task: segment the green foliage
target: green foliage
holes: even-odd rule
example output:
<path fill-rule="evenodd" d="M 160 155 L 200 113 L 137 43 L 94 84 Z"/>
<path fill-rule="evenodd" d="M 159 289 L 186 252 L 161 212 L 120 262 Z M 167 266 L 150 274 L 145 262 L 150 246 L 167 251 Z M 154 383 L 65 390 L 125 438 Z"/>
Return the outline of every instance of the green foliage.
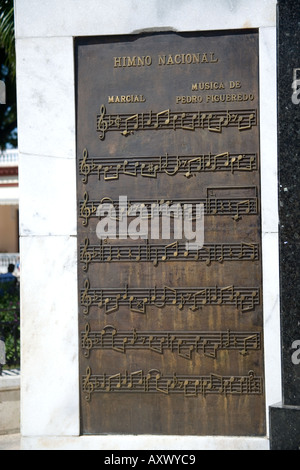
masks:
<path fill-rule="evenodd" d="M 6 105 L 0 105 L 0 150 L 9 147 L 17 147 L 17 116 L 16 93 L 16 66 L 15 47 L 14 24 L 14 15 L 13 0 L 1 0 L 0 7 L 0 80 L 4 81 L 6 86 Z"/>
<path fill-rule="evenodd" d="M 13 79 L 15 79 L 15 65 L 16 61 L 15 56 L 15 47 L 14 24 L 14 7 L 13 0 L 1 0 L 0 7 L 0 45 L 5 51 L 7 57 L 5 66 L 6 64 L 10 70 L 10 74 Z"/>
<path fill-rule="evenodd" d="M 20 303 L 19 290 L 15 288 L 11 290 L 8 285 L 4 290 L 4 292 L 0 297 L 0 336 L 3 336 L 5 341 L 6 355 L 6 360 L 7 364 L 17 366 L 19 365 L 20 355 Z"/>

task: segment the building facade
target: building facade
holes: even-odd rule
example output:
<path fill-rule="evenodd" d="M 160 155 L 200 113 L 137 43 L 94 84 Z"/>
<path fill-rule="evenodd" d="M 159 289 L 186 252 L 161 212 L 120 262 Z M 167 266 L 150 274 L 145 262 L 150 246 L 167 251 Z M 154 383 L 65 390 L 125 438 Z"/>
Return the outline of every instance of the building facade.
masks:
<path fill-rule="evenodd" d="M 19 154 L 17 149 L 12 149 L 10 150 L 6 150 L 0 153 L 0 272 L 6 272 L 8 264 L 12 263 L 17 265 L 19 261 L 19 194 L 18 171 Z"/>

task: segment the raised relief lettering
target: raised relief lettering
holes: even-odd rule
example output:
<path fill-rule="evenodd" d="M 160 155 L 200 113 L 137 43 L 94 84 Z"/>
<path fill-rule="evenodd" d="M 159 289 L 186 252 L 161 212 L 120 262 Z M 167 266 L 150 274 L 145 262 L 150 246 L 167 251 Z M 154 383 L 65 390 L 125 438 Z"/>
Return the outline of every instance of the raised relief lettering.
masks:
<path fill-rule="evenodd" d="M 179 65 L 201 64 L 205 63 L 207 64 L 212 63 L 216 63 L 220 60 L 216 57 L 214 52 L 209 53 L 205 52 L 203 53 L 189 53 L 185 54 L 183 53 L 172 55 L 174 54 L 163 54 L 158 56 L 158 66 Z"/>
<path fill-rule="evenodd" d="M 114 68 L 123 67 L 138 67 L 151 66 L 152 64 L 152 57 L 148 55 L 146 56 L 135 56 L 131 57 L 127 56 L 118 57 L 114 57 Z"/>
<path fill-rule="evenodd" d="M 145 99 L 144 95 L 136 95 L 130 94 L 132 95 L 116 95 L 108 96 L 108 102 L 109 104 L 116 103 L 141 103 L 146 102 L 146 97 Z"/>

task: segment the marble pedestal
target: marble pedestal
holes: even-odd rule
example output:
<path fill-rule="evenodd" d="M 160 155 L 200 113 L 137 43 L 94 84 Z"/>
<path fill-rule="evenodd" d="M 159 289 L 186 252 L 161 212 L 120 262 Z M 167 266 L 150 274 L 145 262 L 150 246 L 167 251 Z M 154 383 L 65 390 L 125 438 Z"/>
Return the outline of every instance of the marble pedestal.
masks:
<path fill-rule="evenodd" d="M 182 437 L 174 436 L 80 436 L 78 353 L 77 263 L 75 125 L 74 37 L 129 34 L 145 31 L 190 31 L 233 30 L 241 28 L 259 28 L 260 91 L 260 132 L 263 276 L 265 384 L 266 408 L 282 399 L 281 384 L 279 290 L 277 176 L 276 49 L 276 0 L 212 0 L 113 0 L 15 0 L 17 67 L 18 119 L 20 167 L 21 300 L 22 370 L 21 395 L 21 428 L 23 449 L 265 449 L 269 446 L 269 433 L 263 438 L 229 436 Z"/>

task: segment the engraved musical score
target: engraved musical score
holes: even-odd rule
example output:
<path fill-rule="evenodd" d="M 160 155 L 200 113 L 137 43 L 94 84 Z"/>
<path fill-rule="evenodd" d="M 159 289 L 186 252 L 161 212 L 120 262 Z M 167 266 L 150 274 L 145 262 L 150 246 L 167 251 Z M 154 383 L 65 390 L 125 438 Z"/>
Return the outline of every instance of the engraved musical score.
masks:
<path fill-rule="evenodd" d="M 91 396 L 95 393 L 161 393 L 166 395 L 173 394 L 180 394 L 186 397 L 197 397 L 201 396 L 204 398 L 208 395 L 261 395 L 263 392 L 263 384 L 262 377 L 256 376 L 252 370 L 245 376 L 223 376 L 211 373 L 207 376 L 191 375 L 178 375 L 174 372 L 173 374 L 167 375 L 162 374 L 160 370 L 152 369 L 146 373 L 142 370 L 131 372 L 119 373 L 112 375 L 107 374 L 99 375 L 93 375 L 90 367 L 88 367 L 83 378 L 82 388 L 87 401 L 91 401 Z"/>
<path fill-rule="evenodd" d="M 157 287 L 141 288 L 124 286 L 124 288 L 92 288 L 88 279 L 84 280 L 84 287 L 81 291 L 81 304 L 85 315 L 89 315 L 89 308 L 94 305 L 100 309 L 104 309 L 105 314 L 110 314 L 117 311 L 122 307 L 126 307 L 132 312 L 146 314 L 148 306 L 153 306 L 159 309 L 163 308 L 168 305 L 176 306 L 180 311 L 187 307 L 193 312 L 197 311 L 208 305 L 233 306 L 243 312 L 247 312 L 253 310 L 260 302 L 260 292 L 258 287 L 236 287 L 232 285 L 222 287 L 218 286 L 208 287 L 195 287 L 191 288 L 163 286 L 165 287 Z"/>
<path fill-rule="evenodd" d="M 90 264 L 96 263 L 127 262 L 151 262 L 155 266 L 162 262 L 195 261 L 200 262 L 204 262 L 206 266 L 210 266 L 214 262 L 222 263 L 225 261 L 255 261 L 259 260 L 259 245 L 256 243 L 247 243 L 242 241 L 239 243 L 225 243 L 205 244 L 202 248 L 195 251 L 187 250 L 185 244 L 177 241 L 167 244 L 154 243 L 150 244 L 148 240 L 138 244 L 127 243 L 117 244 L 107 240 L 101 240 L 96 244 L 91 244 L 87 236 L 80 246 L 80 261 L 83 271 L 87 272 L 89 268 Z"/>
<path fill-rule="evenodd" d="M 107 325 L 99 331 L 92 331 L 89 323 L 86 323 L 84 332 L 81 332 L 81 345 L 84 356 L 88 358 L 93 350 L 102 349 L 110 350 L 124 354 L 132 350 L 145 350 L 154 352 L 158 354 L 164 354 L 165 351 L 170 351 L 185 359 L 191 360 L 195 354 L 202 354 L 207 357 L 217 359 L 219 352 L 227 350 L 235 350 L 244 356 L 248 355 L 249 351 L 261 349 L 261 336 L 260 332 L 248 331 L 180 331 L 139 331 L 134 328 L 130 331 L 120 331 L 111 325 Z"/>
<path fill-rule="evenodd" d="M 258 210 L 257 192 L 256 187 L 250 188 L 238 188 L 237 192 L 235 187 L 221 188 L 226 190 L 226 195 L 216 197 L 215 192 L 211 192 L 207 189 L 206 197 L 197 199 L 185 198 L 187 199 L 179 199 L 175 198 L 170 200 L 164 197 L 160 197 L 155 200 L 151 199 L 128 200 L 126 208 L 120 208 L 119 200 L 114 200 L 107 195 L 98 200 L 90 200 L 88 192 L 84 191 L 83 200 L 79 200 L 80 216 L 83 219 L 82 224 L 87 227 L 90 218 L 99 218 L 99 213 L 104 204 L 111 205 L 115 219 L 120 221 L 123 217 L 135 215 L 137 208 L 143 206 L 147 212 L 147 218 L 151 218 L 154 210 L 163 205 L 166 210 L 172 206 L 177 206 L 179 215 L 183 209 L 185 205 L 192 204 L 192 217 L 196 218 L 196 210 L 197 204 L 204 204 L 204 215 L 219 215 L 230 216 L 234 221 L 238 221 L 242 216 L 249 215 L 256 215 Z M 245 200 L 245 189 L 250 189 L 250 196 Z M 240 197 L 232 193 L 240 193 Z"/>
<path fill-rule="evenodd" d="M 82 434 L 123 434 L 264 436 L 266 428 L 264 364 L 264 351 L 261 229 L 258 58 L 258 33 L 250 30 L 233 32 L 195 33 L 149 33 L 118 37 L 75 38 L 76 90 L 77 254 L 78 270 L 79 382 Z"/>
<path fill-rule="evenodd" d="M 156 130 L 181 130 L 194 131 L 199 128 L 211 132 L 221 133 L 224 128 L 236 128 L 240 131 L 246 131 L 257 125 L 257 109 L 244 110 L 200 111 L 172 111 L 169 109 L 157 112 L 150 111 L 143 113 L 129 114 L 127 113 L 106 115 L 106 107 L 102 104 L 100 110 L 100 114 L 97 115 L 97 123 L 96 128 L 100 140 L 104 140 L 107 132 L 112 131 L 118 131 L 125 137 L 134 134 L 134 132 L 143 130 L 147 131 Z"/>
<path fill-rule="evenodd" d="M 97 175 L 99 181 L 103 178 L 104 181 L 111 181 L 118 180 L 121 175 L 149 178 L 156 178 L 161 174 L 165 174 L 169 176 L 174 176 L 180 173 L 186 178 L 190 178 L 204 172 L 211 172 L 226 171 L 231 173 L 256 171 L 258 168 L 258 157 L 256 153 L 231 153 L 227 151 L 216 154 L 211 153 L 198 155 L 166 155 L 152 157 L 142 156 L 136 157 L 128 156 L 124 158 L 117 157 L 105 158 L 90 157 L 87 149 L 85 148 L 79 161 L 79 172 L 82 177 L 82 182 L 87 183 L 90 176 Z"/>

